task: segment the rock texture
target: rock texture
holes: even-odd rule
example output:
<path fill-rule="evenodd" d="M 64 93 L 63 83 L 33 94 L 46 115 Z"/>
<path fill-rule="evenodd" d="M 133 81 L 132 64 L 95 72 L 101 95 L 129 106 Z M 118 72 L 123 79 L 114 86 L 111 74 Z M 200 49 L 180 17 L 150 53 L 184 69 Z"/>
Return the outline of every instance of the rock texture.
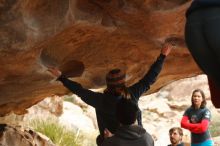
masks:
<path fill-rule="evenodd" d="M 56 146 L 45 136 L 43 136 L 43 135 L 33 131 L 34 130 L 29 129 L 25 129 L 17 126 L 12 126 L 4 124 L 0 124 L 0 145 L 5 146 L 41 146 Z"/>
<path fill-rule="evenodd" d="M 148 94 L 156 91 L 163 86 L 175 80 L 196 75 L 201 73 L 184 44 L 183 34 L 185 19 L 184 13 L 191 2 L 190 0 L 168 0 L 164 1 L 158 0 L 58 0 L 6 0 L 0 0 L 0 95 L 0 117 L 12 112 L 19 114 L 25 114 L 27 108 L 37 103 L 47 96 L 54 94 L 62 95 L 68 92 L 61 84 L 53 81 L 53 77 L 46 71 L 46 66 L 53 66 L 58 67 L 63 71 L 70 74 L 75 77 L 74 80 L 78 81 L 88 88 L 94 88 L 103 87 L 105 83 L 104 76 L 106 72 L 114 67 L 119 67 L 125 70 L 128 75 L 127 80 L 129 84 L 133 83 L 142 77 L 156 58 L 160 52 L 160 48 L 163 41 L 173 36 L 176 36 L 181 45 L 174 49 L 167 59 L 162 72 L 156 83 L 152 87 Z"/>

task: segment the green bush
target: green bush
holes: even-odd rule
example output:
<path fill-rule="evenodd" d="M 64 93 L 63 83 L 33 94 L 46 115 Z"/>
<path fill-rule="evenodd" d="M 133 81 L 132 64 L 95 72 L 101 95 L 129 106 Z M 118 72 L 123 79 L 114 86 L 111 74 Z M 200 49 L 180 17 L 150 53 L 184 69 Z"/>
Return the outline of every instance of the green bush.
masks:
<path fill-rule="evenodd" d="M 46 120 L 33 120 L 30 122 L 30 126 L 33 127 L 34 130 L 39 132 L 45 135 L 50 138 L 52 142 L 58 146 L 81 146 L 79 142 L 78 137 L 73 131 L 68 130 L 63 126 L 62 126 L 55 121 L 53 121 L 48 119 Z"/>
<path fill-rule="evenodd" d="M 64 97 L 64 101 L 65 101 L 73 103 L 74 101 L 74 97 L 66 95 Z"/>

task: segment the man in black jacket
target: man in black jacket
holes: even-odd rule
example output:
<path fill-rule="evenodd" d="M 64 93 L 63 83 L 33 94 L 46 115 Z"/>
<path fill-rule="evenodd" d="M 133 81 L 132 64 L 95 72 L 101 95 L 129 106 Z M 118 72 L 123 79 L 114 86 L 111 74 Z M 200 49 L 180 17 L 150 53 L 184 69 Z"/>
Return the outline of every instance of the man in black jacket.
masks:
<path fill-rule="evenodd" d="M 122 98 L 131 98 L 138 106 L 138 102 L 141 95 L 148 90 L 149 90 L 150 86 L 154 83 L 162 68 L 165 58 L 170 52 L 173 47 L 170 43 L 165 43 L 162 48 L 159 56 L 153 64 L 150 69 L 140 81 L 129 87 L 125 87 L 125 74 L 122 70 L 118 69 L 113 69 L 106 75 L 106 79 L 107 87 L 104 93 L 94 92 L 90 90 L 84 88 L 78 83 L 74 81 L 68 79 L 56 68 L 48 68 L 48 71 L 58 78 L 57 80 L 62 81 L 63 85 L 75 94 L 79 96 L 85 102 L 90 105 L 94 107 L 96 111 L 97 121 L 100 133 L 100 134 L 97 138 L 97 142 L 98 146 L 103 141 L 104 137 L 104 129 L 107 128 L 112 134 L 119 127 L 119 123 L 116 118 L 116 105 L 118 101 Z M 142 126 L 141 115 L 140 109 L 137 117 L 138 125 Z"/>
<path fill-rule="evenodd" d="M 134 124 L 136 120 L 138 113 L 139 109 L 136 103 L 129 99 L 121 98 L 116 107 L 116 113 L 117 119 L 120 123 L 120 125 L 118 129 L 116 130 L 114 134 L 112 134 L 108 131 L 106 131 L 105 135 L 105 139 L 101 145 L 102 146 L 154 146 L 154 142 L 152 136 L 142 127 L 135 124 Z"/>

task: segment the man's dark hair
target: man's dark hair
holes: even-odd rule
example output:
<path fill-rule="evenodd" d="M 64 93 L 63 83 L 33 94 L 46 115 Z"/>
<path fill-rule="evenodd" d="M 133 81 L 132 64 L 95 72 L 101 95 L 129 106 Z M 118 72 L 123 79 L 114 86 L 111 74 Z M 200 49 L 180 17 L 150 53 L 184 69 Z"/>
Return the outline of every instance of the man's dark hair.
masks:
<path fill-rule="evenodd" d="M 135 103 L 130 99 L 121 98 L 117 105 L 116 112 L 117 119 L 118 119 L 121 124 L 126 125 L 130 125 L 134 123 L 135 123 L 135 122 L 137 118 L 138 111 L 138 107 L 136 103 Z"/>

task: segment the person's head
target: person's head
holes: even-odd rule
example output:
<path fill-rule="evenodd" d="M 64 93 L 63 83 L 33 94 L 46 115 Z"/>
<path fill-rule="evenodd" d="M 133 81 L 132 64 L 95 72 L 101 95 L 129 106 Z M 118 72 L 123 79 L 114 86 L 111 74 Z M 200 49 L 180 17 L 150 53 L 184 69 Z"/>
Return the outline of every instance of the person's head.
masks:
<path fill-rule="evenodd" d="M 106 92 L 108 92 L 115 95 L 123 95 L 125 91 L 126 88 L 125 83 L 125 78 L 126 76 L 125 72 L 117 68 L 112 70 L 111 70 L 107 73 L 106 77 L 106 81 L 107 87 L 105 91 Z"/>
<path fill-rule="evenodd" d="M 170 129 L 169 132 L 170 141 L 172 145 L 173 146 L 175 146 L 181 143 L 182 141 L 183 134 L 183 130 L 179 127 L 174 127 Z"/>
<path fill-rule="evenodd" d="M 200 89 L 197 89 L 193 91 L 192 94 L 191 100 L 192 104 L 192 107 L 197 108 L 204 108 L 206 105 L 206 100 L 204 92 Z"/>
<path fill-rule="evenodd" d="M 119 122 L 123 125 L 130 125 L 134 124 L 137 118 L 138 111 L 138 107 L 136 103 L 135 103 L 130 99 L 121 98 L 117 104 L 116 111 L 116 115 Z"/>

